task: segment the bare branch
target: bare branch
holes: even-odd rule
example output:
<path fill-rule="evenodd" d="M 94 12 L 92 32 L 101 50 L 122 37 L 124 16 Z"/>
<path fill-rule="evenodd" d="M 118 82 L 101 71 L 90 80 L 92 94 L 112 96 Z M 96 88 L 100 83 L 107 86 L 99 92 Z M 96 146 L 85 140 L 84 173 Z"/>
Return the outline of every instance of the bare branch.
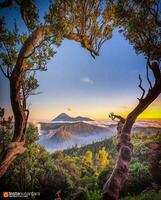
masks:
<path fill-rule="evenodd" d="M 8 79 L 9 79 L 9 77 L 5 72 L 2 66 L 0 64 L 0 68 L 4 76 Z"/>
<path fill-rule="evenodd" d="M 136 98 L 140 101 L 143 100 L 145 94 L 145 90 L 142 86 L 142 81 L 140 73 L 139 76 L 139 80 L 140 82 L 138 86 L 142 91 L 143 92 L 141 98 Z"/>
<path fill-rule="evenodd" d="M 125 119 L 121 116 L 119 115 L 115 115 L 113 112 L 109 114 L 109 116 L 112 120 L 119 119 L 123 124 L 125 121 Z"/>

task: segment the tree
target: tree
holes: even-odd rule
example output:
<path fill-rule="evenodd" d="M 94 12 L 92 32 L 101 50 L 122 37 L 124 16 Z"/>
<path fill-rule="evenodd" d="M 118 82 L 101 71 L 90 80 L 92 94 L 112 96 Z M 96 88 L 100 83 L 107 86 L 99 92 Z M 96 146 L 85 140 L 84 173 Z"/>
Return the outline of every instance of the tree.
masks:
<path fill-rule="evenodd" d="M 146 70 L 147 68 L 147 81 L 150 89 L 146 92 L 142 85 L 142 78 L 139 74 L 139 87 L 143 94 L 138 98 L 139 102 L 132 112 L 130 112 L 126 119 L 114 114 L 111 114 L 112 119 L 119 118 L 118 131 L 119 143 L 117 147 L 119 155 L 112 175 L 104 187 L 103 199 L 118 199 L 120 191 L 128 177 L 128 167 L 131 160 L 132 153 L 131 134 L 131 129 L 135 121 L 140 114 L 158 97 L 161 92 L 161 75 L 160 71 L 161 49 L 161 21 L 160 0 L 151 0 L 145 1 L 131 0 L 122 0 L 114 1 L 112 6 L 110 1 L 92 0 L 88 1 L 82 0 L 78 0 L 74 1 L 70 0 L 65 1 L 61 0 L 57 0 L 50 4 L 49 11 L 45 17 L 45 23 L 43 26 L 38 20 L 36 7 L 32 6 L 32 10 L 35 15 L 35 20 L 28 20 L 30 15 L 28 7 L 23 1 L 15 1 L 23 11 L 21 14 L 30 31 L 30 34 L 18 34 L 16 23 L 12 32 L 5 27 L 4 19 L 1 19 L 0 28 L 0 36 L 2 53 L 0 54 L 1 62 L 0 68 L 3 74 L 9 79 L 10 85 L 10 91 L 11 103 L 15 120 L 14 133 L 12 141 L 0 155 L 0 176 L 2 176 L 18 154 L 22 154 L 26 149 L 24 145 L 25 139 L 26 126 L 29 113 L 26 102 L 27 97 L 36 89 L 38 85 L 35 79 L 35 70 L 46 70 L 46 63 L 54 54 L 52 44 L 59 46 L 64 38 L 77 41 L 90 52 L 93 57 L 97 56 L 101 46 L 107 39 L 111 38 L 112 28 L 112 20 L 116 24 L 134 47 L 137 53 L 143 53 L 147 60 Z M 154 75 L 154 83 L 150 80 L 149 71 Z M 32 84 L 24 84 L 30 79 Z M 115 19 L 113 13 L 113 8 L 115 8 Z M 14 2 L 13 0 L 5 2 L 11 2 L 7 6 Z M 34 5 L 32 0 L 29 5 Z M 19 5 L 17 2 L 21 2 Z"/>
<path fill-rule="evenodd" d="M 79 1 L 79 0 L 74 1 L 70 0 L 65 1 L 57 0 L 50 3 L 49 10 L 45 17 L 45 24 L 40 23 L 39 19 L 38 10 L 32 0 L 26 2 L 25 0 L 6 0 L 0 4 L 0 8 L 11 6 L 14 1 L 20 7 L 21 15 L 29 30 L 29 32 L 22 33 L 18 29 L 17 23 L 15 21 L 13 30 L 9 30 L 6 26 L 4 17 L 0 19 L 0 46 L 1 50 L 0 57 L 0 68 L 5 77 L 9 80 L 10 86 L 10 94 L 11 104 L 13 112 L 15 124 L 14 125 L 14 134 L 11 142 L 0 155 L 0 178 L 4 174 L 12 162 L 17 156 L 18 154 L 22 154 L 26 149 L 25 144 L 25 137 L 27 122 L 29 114 L 29 110 L 27 106 L 27 99 L 35 90 L 39 86 L 35 77 L 36 70 L 45 71 L 47 62 L 56 53 L 53 49 L 53 45 L 59 46 L 64 38 L 76 41 L 80 43 L 82 47 L 86 48 L 90 52 L 93 57 L 97 56 L 102 45 L 106 40 L 111 38 L 112 34 L 112 27 L 110 22 L 112 17 L 112 10 L 110 5 L 106 6 L 106 3 L 102 0 L 97 1 L 93 0 L 87 1 L 83 0 Z"/>
<path fill-rule="evenodd" d="M 86 162 L 90 163 L 91 165 L 93 160 L 93 155 L 91 151 L 87 150 L 89 151 L 86 151 L 84 158 Z"/>
<path fill-rule="evenodd" d="M 109 116 L 113 119 L 119 119 L 118 128 L 117 126 L 118 132 L 119 142 L 117 146 L 118 153 L 119 152 L 115 167 L 111 176 L 104 186 L 102 199 L 107 200 L 109 199 L 116 200 L 119 198 L 119 194 L 124 184 L 128 178 L 128 167 L 130 163 L 132 155 L 131 133 L 131 129 L 135 121 L 140 114 L 158 97 L 161 92 L 161 74 L 160 70 L 161 52 L 161 37 L 160 39 L 161 31 L 161 7 L 160 9 L 161 1 L 159 0 L 152 0 L 144 1 L 131 0 L 133 1 L 125 0 L 117 0 L 119 1 L 114 1 L 116 21 L 115 22 L 123 33 L 126 39 L 128 39 L 135 49 L 138 54 L 142 53 L 147 60 L 146 71 L 147 81 L 149 85 L 149 90 L 146 92 L 142 85 L 142 79 L 139 74 L 139 87 L 142 92 L 141 98 L 138 98 L 139 103 L 128 115 L 126 119 L 124 119 L 120 116 L 116 115 L 113 113 Z M 150 79 L 149 74 L 149 70 L 153 74 L 154 78 L 154 84 Z"/>
<path fill-rule="evenodd" d="M 19 6 L 20 8 L 21 15 L 26 25 L 30 30 L 34 29 L 35 24 L 38 22 L 38 18 L 39 18 L 38 14 L 38 10 L 36 6 L 35 5 L 34 1 L 32 0 L 24 1 L 26 0 L 5 0 L 2 2 L 0 2 L 0 8 L 6 8 L 10 6 L 15 3 L 15 4 Z"/>
<path fill-rule="evenodd" d="M 96 164 L 99 171 L 103 170 L 104 168 L 108 166 L 109 162 L 108 157 L 108 153 L 105 148 L 104 146 L 100 151 L 99 149 L 99 151 L 96 155 Z"/>
<path fill-rule="evenodd" d="M 35 124 L 30 123 L 26 131 L 25 140 L 26 145 L 32 144 L 32 143 L 36 142 L 39 138 L 38 128 L 34 125 Z"/>

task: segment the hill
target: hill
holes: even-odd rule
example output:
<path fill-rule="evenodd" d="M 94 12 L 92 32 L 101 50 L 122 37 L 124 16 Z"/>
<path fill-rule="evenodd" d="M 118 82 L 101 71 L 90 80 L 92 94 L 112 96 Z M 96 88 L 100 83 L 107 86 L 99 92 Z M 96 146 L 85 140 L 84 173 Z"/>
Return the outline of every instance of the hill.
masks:
<path fill-rule="evenodd" d="M 117 144 L 117 136 L 113 136 L 109 138 L 107 138 L 104 140 L 100 141 L 90 144 L 83 146 L 78 148 L 77 146 L 67 149 L 66 149 L 62 152 L 70 156 L 81 156 L 85 154 L 85 152 L 90 151 L 94 154 L 100 149 L 103 147 L 105 147 L 107 151 L 109 151 L 113 158 L 115 157 L 116 153 L 116 149 L 115 145 Z M 137 147 L 138 152 L 136 151 L 137 152 L 133 151 L 136 153 L 136 157 L 137 157 L 139 153 L 140 156 L 142 152 L 140 152 L 138 151 L 142 148 L 140 147 L 147 142 L 152 141 L 152 138 L 156 138 L 154 139 L 156 140 L 161 137 L 161 130 L 160 128 L 148 127 L 135 127 L 137 128 L 133 128 L 133 131 L 132 142 L 135 147 Z M 144 156 L 143 154 L 143 158 L 144 160 Z M 140 158 L 141 160 L 141 155 Z M 141 143 L 142 145 L 140 145 Z"/>
<path fill-rule="evenodd" d="M 50 151 L 57 150 L 62 150 L 76 145 L 80 146 L 88 144 L 94 142 L 102 140 L 111 136 L 115 134 L 114 133 L 113 129 L 109 128 L 102 127 L 90 124 L 83 122 L 76 122 L 74 123 L 41 123 L 41 129 L 43 133 L 40 137 L 39 143 L 42 144 L 48 149 L 50 148 Z"/>

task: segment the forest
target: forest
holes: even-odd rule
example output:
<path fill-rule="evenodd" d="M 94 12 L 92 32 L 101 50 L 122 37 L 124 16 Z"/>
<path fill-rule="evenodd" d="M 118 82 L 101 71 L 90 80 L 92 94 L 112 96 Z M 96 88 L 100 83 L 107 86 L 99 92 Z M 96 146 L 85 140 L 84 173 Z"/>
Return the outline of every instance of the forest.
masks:
<path fill-rule="evenodd" d="M 149 106 L 160 97 L 161 89 L 161 71 L 160 67 L 161 55 L 161 1 L 159 0 L 83 0 L 56 0 L 48 2 L 47 10 L 42 14 L 42 7 L 38 8 L 37 1 L 31 0 L 27 1 L 23 0 L 4 0 L 0 2 L 0 10 L 7 12 L 7 14 L 0 14 L 0 66 L 1 74 L 8 81 L 9 87 L 9 97 L 12 113 L 6 114 L 6 108 L 0 108 L 0 185 L 1 195 L 8 195 L 8 192 L 22 193 L 27 199 L 62 200 L 116 200 L 120 199 L 125 200 L 161 200 L 161 134 L 160 129 L 153 131 L 148 135 L 143 132 L 138 132 L 132 135 L 132 129 L 137 119 L 144 111 L 148 110 Z M 42 84 L 38 82 L 37 73 L 47 71 L 48 67 L 48 62 L 54 57 L 61 46 L 64 40 L 78 43 L 94 61 L 100 56 L 102 47 L 104 43 L 112 39 L 113 33 L 116 29 L 133 48 L 137 55 L 142 55 L 146 61 L 144 68 L 144 76 L 138 72 L 138 88 L 141 94 L 137 99 L 137 104 L 131 108 L 125 117 L 113 112 L 109 113 L 109 119 L 112 121 L 117 121 L 117 135 L 101 141 L 79 148 L 76 146 L 70 149 L 50 153 L 42 146 L 38 142 L 39 136 L 39 132 L 37 128 L 34 124 L 29 122 L 29 118 L 32 113 L 28 99 L 33 95 L 39 95 L 37 88 Z M 9 9 L 15 6 L 17 10 L 20 20 L 16 20 Z M 93 81 L 86 78 L 86 82 L 93 84 Z M 120 95 L 122 91 L 117 95 L 120 99 Z M 7 18 L 8 14 L 13 17 Z"/>
<path fill-rule="evenodd" d="M 58 192 L 61 199 L 70 200 L 100 200 L 102 189 L 107 179 L 111 174 L 114 167 L 117 156 L 116 148 L 118 141 L 118 137 L 114 136 L 103 141 L 91 144 L 80 148 L 76 147 L 62 151 L 58 151 L 50 154 L 45 148 L 37 143 L 38 137 L 38 129 L 32 124 L 30 124 L 27 130 L 26 135 L 27 150 L 14 161 L 5 175 L 1 178 L 0 185 L 1 191 L 8 191 L 8 187 L 12 191 L 20 191 L 24 192 L 37 191 L 35 192 L 41 191 L 41 195 L 30 198 L 37 199 L 45 199 L 47 200 L 56 199 Z M 137 132 L 132 136 L 133 152 L 133 158 L 129 166 L 129 177 L 122 190 L 120 196 L 120 200 L 159 200 L 161 197 L 160 183 L 161 184 L 160 162 L 161 154 L 160 147 L 161 149 L 161 130 L 157 131 L 153 131 L 147 135 L 142 132 Z M 12 133 L 9 130 L 5 132 L 5 136 L 1 129 L 1 145 L 3 141 L 4 148 L 10 142 Z"/>

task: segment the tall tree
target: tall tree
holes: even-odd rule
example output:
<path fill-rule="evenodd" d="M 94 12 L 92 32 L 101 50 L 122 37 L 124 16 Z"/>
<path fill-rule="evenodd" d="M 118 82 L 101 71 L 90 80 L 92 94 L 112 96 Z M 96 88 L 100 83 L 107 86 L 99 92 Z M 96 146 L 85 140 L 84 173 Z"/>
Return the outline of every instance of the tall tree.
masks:
<path fill-rule="evenodd" d="M 104 186 L 102 200 L 116 200 L 119 198 L 119 194 L 125 182 L 128 178 L 128 167 L 130 163 L 132 155 L 131 133 L 131 129 L 135 121 L 140 114 L 158 97 L 161 92 L 161 74 L 160 70 L 161 52 L 161 0 L 119 0 L 114 2 L 115 8 L 116 23 L 119 27 L 121 31 L 134 47 L 138 54 L 143 54 L 147 60 L 146 71 L 147 81 L 149 85 L 149 90 L 146 92 L 142 85 L 142 79 L 140 74 L 139 77 L 139 87 L 142 92 L 141 98 L 138 98 L 138 104 L 128 115 L 126 119 L 113 113 L 109 115 L 112 119 L 119 118 L 118 129 L 118 134 L 119 142 L 117 147 L 118 153 L 118 158 L 115 167 L 111 176 Z M 154 81 L 152 82 L 149 75 L 150 71 L 154 77 Z"/>
<path fill-rule="evenodd" d="M 109 160 L 108 156 L 109 158 L 108 153 L 105 148 L 104 146 L 100 151 L 99 149 L 99 151 L 96 155 L 96 163 L 98 171 L 101 171 L 109 165 Z"/>
<path fill-rule="evenodd" d="M 49 10 L 45 17 L 45 23 L 43 24 L 39 22 L 38 11 L 33 1 L 17 0 L 10 1 L 6 0 L 0 4 L 0 8 L 7 7 L 15 3 L 20 7 L 22 17 L 29 30 L 29 35 L 28 32 L 23 33 L 19 31 L 16 23 L 14 24 L 14 28 L 11 30 L 6 26 L 4 17 L 0 19 L 0 46 L 1 50 L 0 57 L 0 68 L 2 72 L 9 81 L 10 85 L 10 94 L 11 104 L 13 112 L 15 124 L 14 125 L 14 134 L 11 143 L 0 153 L 0 178 L 4 174 L 12 162 L 17 156 L 18 154 L 22 154 L 26 149 L 25 142 L 25 135 L 27 122 L 29 114 L 29 110 L 27 104 L 27 99 L 39 85 L 35 77 L 35 72 L 38 70 L 43 71 L 47 69 L 46 67 L 47 61 L 56 53 L 53 49 L 54 45 L 59 46 L 64 38 L 76 41 L 80 43 L 82 47 L 86 48 L 90 52 L 93 57 L 97 56 L 102 45 L 106 40 L 111 38 L 112 34 L 111 17 L 109 17 L 111 12 L 110 6 L 106 6 L 106 3 L 102 0 L 97 1 L 93 0 L 85 1 L 87 0 L 57 0 L 50 3 Z"/>
<path fill-rule="evenodd" d="M 93 156 L 92 152 L 88 150 L 89 151 L 86 151 L 84 158 L 86 162 L 90 163 L 91 165 L 93 161 Z"/>

